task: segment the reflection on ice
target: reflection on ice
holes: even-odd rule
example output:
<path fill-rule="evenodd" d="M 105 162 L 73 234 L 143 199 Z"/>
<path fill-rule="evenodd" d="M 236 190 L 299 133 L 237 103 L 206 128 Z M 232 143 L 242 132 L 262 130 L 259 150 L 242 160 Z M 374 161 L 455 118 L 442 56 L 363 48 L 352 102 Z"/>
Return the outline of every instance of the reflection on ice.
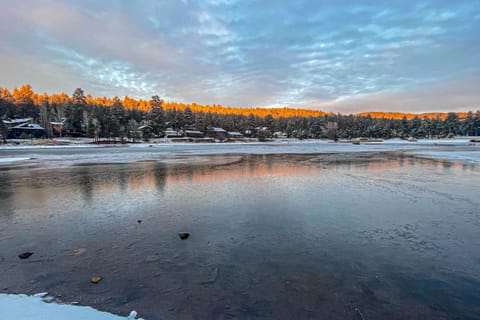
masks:
<path fill-rule="evenodd" d="M 170 156 L 171 161 L 149 161 L 72 165 L 57 170 L 41 165 L 30 169 L 10 167 L 0 172 L 0 270 L 2 285 L 13 293 L 32 293 L 46 291 L 60 295 L 63 301 L 75 301 L 117 314 L 127 314 L 133 309 L 140 310 L 146 319 L 204 318 L 209 319 L 235 318 L 248 319 L 259 317 L 281 319 L 302 318 L 356 319 L 358 308 L 367 319 L 446 318 L 475 319 L 480 312 L 480 301 L 478 264 L 480 254 L 478 182 L 480 177 L 479 165 L 418 158 L 393 152 L 345 154 L 240 154 L 231 152 L 223 155 Z M 95 287 L 90 282 L 91 274 L 101 274 L 104 280 Z M 26 251 L 36 252 L 32 259 L 19 260 L 17 254 Z M 181 231 L 190 232 L 189 240 L 181 241 L 177 235 Z"/>

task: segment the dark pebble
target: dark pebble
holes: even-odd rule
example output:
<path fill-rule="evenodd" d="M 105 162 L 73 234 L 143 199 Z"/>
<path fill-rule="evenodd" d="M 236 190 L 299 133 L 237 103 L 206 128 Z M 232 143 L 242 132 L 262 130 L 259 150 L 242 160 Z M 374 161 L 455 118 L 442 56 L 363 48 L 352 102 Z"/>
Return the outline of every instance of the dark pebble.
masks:
<path fill-rule="evenodd" d="M 21 259 L 26 259 L 30 257 L 32 254 L 33 256 L 33 252 L 25 252 L 20 254 L 17 256 Z"/>
<path fill-rule="evenodd" d="M 177 235 L 181 238 L 180 239 L 184 240 L 188 238 L 190 235 L 188 232 L 181 232 Z"/>

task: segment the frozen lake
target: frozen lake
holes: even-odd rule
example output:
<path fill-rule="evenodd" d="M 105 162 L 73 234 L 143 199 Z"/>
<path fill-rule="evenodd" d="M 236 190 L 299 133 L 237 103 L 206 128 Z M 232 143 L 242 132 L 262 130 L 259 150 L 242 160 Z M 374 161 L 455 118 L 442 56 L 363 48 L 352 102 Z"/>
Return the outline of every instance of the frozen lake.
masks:
<path fill-rule="evenodd" d="M 73 301 L 124 316 L 134 309 L 147 319 L 367 319 L 480 319 L 480 214 L 478 148 L 462 142 L 454 145 L 390 143 L 357 146 L 327 143 L 226 145 L 166 145 L 96 148 L 28 148 L 0 149 L 0 183 L 0 291 L 6 293 L 34 293 L 47 291 L 61 301 Z M 104 278 L 98 285 L 90 284 L 90 276 L 100 273 Z M 29 259 L 21 260 L 16 256 L 23 251 L 35 252 Z M 181 231 L 191 232 L 190 238 L 181 241 L 176 234 Z"/>

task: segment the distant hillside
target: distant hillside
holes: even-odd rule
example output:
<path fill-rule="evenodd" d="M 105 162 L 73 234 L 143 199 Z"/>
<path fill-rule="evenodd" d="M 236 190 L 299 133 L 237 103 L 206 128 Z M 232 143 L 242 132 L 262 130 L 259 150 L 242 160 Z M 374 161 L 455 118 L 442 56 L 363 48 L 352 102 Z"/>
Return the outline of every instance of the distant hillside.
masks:
<path fill-rule="evenodd" d="M 166 110 L 174 110 L 183 111 L 187 108 L 196 113 L 200 112 L 207 113 L 214 113 L 222 115 L 240 115 L 247 116 L 251 114 L 262 118 L 270 114 L 275 119 L 283 117 L 285 118 L 298 117 L 315 117 L 332 116 L 336 113 L 319 110 L 290 108 L 237 107 L 215 105 L 202 105 L 194 103 L 186 103 L 170 102 L 164 101 L 162 107 Z M 62 92 L 49 95 L 45 93 L 38 93 L 33 91 L 31 85 L 23 85 L 19 88 L 14 88 L 11 92 L 6 88 L 0 88 L 0 100 L 9 101 L 18 104 L 27 104 L 29 102 L 36 106 L 40 106 L 47 101 L 50 105 L 72 103 L 75 101 L 75 97 Z M 83 99 L 85 103 L 93 105 L 110 107 L 119 101 L 127 110 L 137 110 L 146 112 L 150 111 L 151 100 L 141 99 L 137 99 L 126 96 L 122 99 L 115 97 L 111 98 L 107 97 L 96 97 L 86 94 Z M 395 120 L 401 119 L 405 116 L 409 121 L 417 116 L 421 119 L 425 118 L 446 120 L 448 113 L 423 113 L 419 114 L 395 112 L 361 112 L 353 115 L 357 117 L 364 117 L 381 118 Z M 461 112 L 456 114 L 460 118 L 465 118 L 467 113 Z"/>
<path fill-rule="evenodd" d="M 361 112 L 354 115 L 360 117 L 364 117 L 371 116 L 369 117 L 380 119 L 380 118 L 387 119 L 401 120 L 404 116 L 408 120 L 415 119 L 413 118 L 417 117 L 421 119 L 427 118 L 428 119 L 437 119 L 445 120 L 449 114 L 445 112 L 422 113 L 416 114 L 412 113 L 390 112 Z M 467 116 L 467 112 L 456 112 L 457 116 L 461 119 Z"/>
<path fill-rule="evenodd" d="M 214 113 L 223 115 L 230 114 L 247 116 L 252 114 L 258 117 L 264 117 L 271 114 L 275 118 L 286 117 L 284 118 L 295 117 L 316 117 L 328 115 L 333 115 L 333 113 L 326 112 L 319 110 L 306 109 L 286 108 L 288 107 L 280 108 L 244 107 L 232 107 L 217 105 L 200 105 L 195 103 L 187 104 L 172 102 L 164 102 L 163 107 L 166 109 L 174 109 L 182 111 L 188 107 L 194 112 Z"/>

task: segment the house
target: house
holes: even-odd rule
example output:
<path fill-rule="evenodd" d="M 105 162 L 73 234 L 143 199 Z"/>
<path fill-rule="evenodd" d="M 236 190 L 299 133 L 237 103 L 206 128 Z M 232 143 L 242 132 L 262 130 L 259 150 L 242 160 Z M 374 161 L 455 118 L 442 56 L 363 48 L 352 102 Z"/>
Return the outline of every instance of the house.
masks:
<path fill-rule="evenodd" d="M 164 133 L 166 138 L 177 138 L 182 137 L 182 134 L 172 128 L 167 128 Z"/>
<path fill-rule="evenodd" d="M 62 121 L 51 121 L 50 123 L 52 130 L 53 135 L 56 136 L 63 136 L 63 130 L 65 119 L 62 119 Z"/>
<path fill-rule="evenodd" d="M 184 134 L 186 137 L 197 138 L 202 138 L 204 137 L 204 133 L 200 131 L 196 130 L 184 130 Z"/>
<path fill-rule="evenodd" d="M 288 138 L 288 135 L 286 133 L 279 131 L 273 133 L 273 137 L 276 138 L 284 139 Z"/>
<path fill-rule="evenodd" d="M 40 138 L 45 137 L 46 133 L 44 128 L 37 124 L 23 123 L 24 124 L 17 125 L 8 129 L 8 134 L 7 135 L 9 139 L 30 138 Z"/>
<path fill-rule="evenodd" d="M 2 125 L 0 128 L 1 129 L 3 138 L 6 139 L 8 136 L 8 129 L 12 128 L 18 125 L 20 125 L 26 123 L 30 123 L 32 122 L 32 118 L 18 118 L 16 119 L 6 119 L 2 120 Z"/>
<path fill-rule="evenodd" d="M 26 123 L 31 123 L 32 119 L 33 118 L 20 118 L 16 119 L 8 119 L 2 120 L 3 124 L 8 127 L 12 127 Z"/>
<path fill-rule="evenodd" d="M 140 136 L 144 138 L 148 138 L 152 136 L 153 134 L 153 129 L 151 126 L 147 125 L 142 125 L 138 127 L 135 134 L 136 137 Z"/>
<path fill-rule="evenodd" d="M 225 129 L 217 127 L 210 127 L 208 130 L 208 135 L 217 139 L 221 140 L 226 139 L 227 135 L 227 131 Z"/>
<path fill-rule="evenodd" d="M 232 138 L 243 138 L 243 136 L 240 132 L 236 131 L 231 131 L 227 132 L 228 136 Z"/>

